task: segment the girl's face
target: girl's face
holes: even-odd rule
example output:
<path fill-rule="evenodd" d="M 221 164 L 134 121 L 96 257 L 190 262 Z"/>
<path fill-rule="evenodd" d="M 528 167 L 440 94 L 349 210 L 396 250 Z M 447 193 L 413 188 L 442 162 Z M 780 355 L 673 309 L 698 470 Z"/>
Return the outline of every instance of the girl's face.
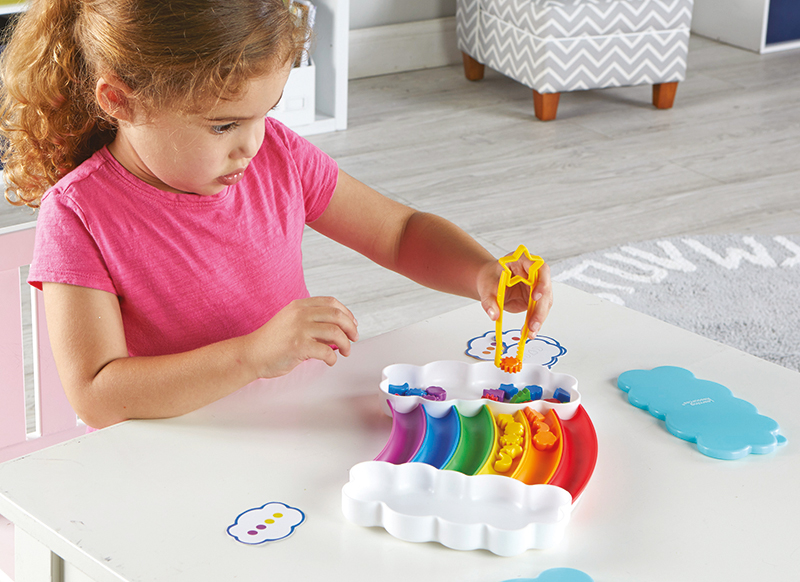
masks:
<path fill-rule="evenodd" d="M 165 191 L 203 195 L 214 195 L 241 179 L 264 140 L 264 117 L 280 100 L 290 69 L 288 65 L 267 75 L 251 80 L 234 100 L 220 100 L 210 111 L 197 114 L 184 114 L 166 111 L 144 116 L 134 115 L 132 121 L 120 121 L 116 138 L 109 148 L 112 154 L 126 169 L 145 182 Z"/>

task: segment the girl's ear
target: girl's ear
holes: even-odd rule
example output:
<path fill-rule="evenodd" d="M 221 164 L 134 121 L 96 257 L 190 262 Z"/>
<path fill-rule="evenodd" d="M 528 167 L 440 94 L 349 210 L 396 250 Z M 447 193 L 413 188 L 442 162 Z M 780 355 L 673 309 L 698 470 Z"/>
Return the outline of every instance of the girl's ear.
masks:
<path fill-rule="evenodd" d="M 95 95 L 97 101 L 101 109 L 106 113 L 119 121 L 132 121 L 133 114 L 129 97 L 131 91 L 129 87 L 114 75 L 102 76 L 97 80 Z"/>

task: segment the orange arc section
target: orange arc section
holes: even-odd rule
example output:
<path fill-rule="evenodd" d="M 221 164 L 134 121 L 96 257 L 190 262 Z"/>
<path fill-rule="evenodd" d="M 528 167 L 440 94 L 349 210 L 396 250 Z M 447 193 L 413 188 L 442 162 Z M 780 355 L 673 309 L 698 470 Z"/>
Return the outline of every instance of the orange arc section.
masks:
<path fill-rule="evenodd" d="M 525 407 L 524 413 L 529 429 L 527 442 L 526 453 L 512 477 L 530 485 L 548 483 L 552 478 L 560 464 L 564 449 L 563 433 L 560 420 L 552 409 L 544 417 L 545 422 L 550 428 L 550 430 L 558 440 L 553 447 L 548 450 L 540 450 L 535 447 L 531 440 L 536 433 L 534 421 L 534 410 Z"/>

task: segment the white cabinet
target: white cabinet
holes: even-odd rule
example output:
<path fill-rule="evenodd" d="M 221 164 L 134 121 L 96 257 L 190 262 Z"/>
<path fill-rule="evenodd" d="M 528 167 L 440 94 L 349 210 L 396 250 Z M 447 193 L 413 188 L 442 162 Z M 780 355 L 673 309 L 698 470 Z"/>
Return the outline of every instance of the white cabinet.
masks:
<path fill-rule="evenodd" d="M 311 125 L 292 127 L 302 135 L 309 135 L 347 129 L 348 83 L 349 36 L 349 0 L 313 0 L 317 8 L 314 39 L 312 49 L 312 56 L 316 69 L 315 121 Z"/>
<path fill-rule="evenodd" d="M 311 54 L 315 70 L 315 92 L 313 100 L 315 112 L 310 123 L 304 119 L 299 124 L 293 121 L 298 118 L 291 115 L 292 106 L 288 106 L 287 124 L 300 135 L 310 135 L 347 129 L 347 108 L 349 41 L 349 0 L 312 0 L 316 7 L 316 14 Z M 308 86 L 308 81 L 304 77 L 306 72 L 299 68 L 293 70 L 286 89 L 301 92 Z M 290 97 L 299 102 L 303 99 L 296 94 Z"/>
<path fill-rule="evenodd" d="M 0 0 L 0 15 L 5 15 L 14 14 L 20 12 L 25 9 L 26 2 L 17 2 L 4 0 Z"/>
<path fill-rule="evenodd" d="M 729 44 L 761 53 L 800 48 L 800 2 L 796 0 L 695 0 L 691 27 L 693 32 Z"/>

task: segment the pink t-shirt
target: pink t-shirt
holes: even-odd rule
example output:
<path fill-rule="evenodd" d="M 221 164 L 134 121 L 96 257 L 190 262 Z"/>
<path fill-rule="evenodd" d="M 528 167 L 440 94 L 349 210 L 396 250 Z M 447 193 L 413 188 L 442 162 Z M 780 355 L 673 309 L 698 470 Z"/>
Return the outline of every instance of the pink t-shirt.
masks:
<path fill-rule="evenodd" d="M 308 297 L 302 269 L 301 243 L 304 225 L 317 219 L 326 209 L 337 183 L 338 167 L 331 158 L 275 120 L 267 118 L 264 143 L 239 182 L 212 196 L 168 193 L 148 185 L 127 172 L 104 147 L 51 188 L 42 199 L 29 282 L 40 289 L 42 282 L 59 282 L 102 290 L 118 296 L 129 353 L 133 356 L 178 353 L 255 331 L 293 299 Z"/>

